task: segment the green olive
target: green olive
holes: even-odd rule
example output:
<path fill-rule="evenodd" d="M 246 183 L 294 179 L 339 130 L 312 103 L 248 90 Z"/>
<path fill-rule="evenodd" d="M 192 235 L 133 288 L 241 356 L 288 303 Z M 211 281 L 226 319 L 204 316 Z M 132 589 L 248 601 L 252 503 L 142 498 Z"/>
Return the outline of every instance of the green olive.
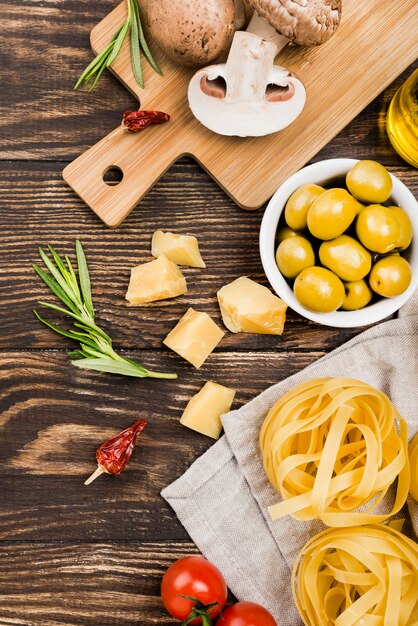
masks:
<path fill-rule="evenodd" d="M 346 182 L 348 190 L 360 201 L 370 204 L 375 204 L 385 202 L 390 196 L 392 189 L 392 181 L 390 175 L 384 166 L 377 162 L 370 160 L 363 160 L 355 164 L 348 173 L 346 177 Z"/>
<path fill-rule="evenodd" d="M 345 283 L 345 297 L 342 305 L 342 309 L 348 311 L 354 311 L 363 308 L 368 305 L 372 297 L 372 292 L 365 280 L 358 280 Z"/>
<path fill-rule="evenodd" d="M 277 232 L 277 239 L 278 243 L 280 243 L 284 240 L 290 237 L 294 237 L 299 235 L 300 234 L 287 226 L 282 226 L 284 227 L 279 228 Z"/>
<path fill-rule="evenodd" d="M 277 249 L 276 256 L 276 262 L 281 273 L 288 278 L 295 278 L 302 270 L 315 264 L 315 255 L 311 243 L 305 238 L 300 235 L 295 237 L 290 237 L 281 242 Z"/>
<path fill-rule="evenodd" d="M 343 283 L 334 273 L 327 269 L 315 266 L 303 270 L 297 277 L 294 283 L 294 292 L 297 299 L 304 307 L 312 311 L 323 313 L 334 311 L 341 307 L 345 297 L 345 292 Z"/>
<path fill-rule="evenodd" d="M 334 240 L 322 242 L 319 251 L 319 255 L 321 263 L 336 274 L 340 278 L 345 281 L 356 281 L 365 277 L 370 272 L 372 261 L 371 254 L 355 239 L 346 235 L 342 235 Z"/>
<path fill-rule="evenodd" d="M 309 230 L 314 237 L 324 240 L 328 240 L 333 239 L 341 235 L 350 225 L 353 221 L 357 213 L 357 209 L 354 203 L 354 198 L 344 189 L 334 188 L 326 191 L 319 196 L 312 204 L 308 212 L 307 222 Z"/>
<path fill-rule="evenodd" d="M 399 221 L 401 230 L 401 235 L 396 247 L 402 251 L 408 248 L 412 240 L 413 234 L 413 230 L 411 221 L 407 213 L 401 208 L 397 206 L 390 206 L 389 209 L 395 214 Z"/>
<path fill-rule="evenodd" d="M 371 271 L 369 282 L 372 289 L 378 294 L 387 298 L 398 296 L 404 292 L 408 287 L 411 281 L 411 269 L 409 264 L 404 258 L 399 255 L 389 255 L 376 262 Z"/>
<path fill-rule="evenodd" d="M 390 209 L 381 205 L 373 204 L 362 210 L 357 219 L 356 226 L 356 232 L 359 239 L 364 246 L 371 251 L 383 254 L 391 251 L 396 248 L 401 237 L 401 226 L 399 220 L 394 212 Z"/>
<path fill-rule="evenodd" d="M 287 201 L 284 214 L 287 225 L 291 228 L 297 230 L 305 229 L 307 226 L 307 216 L 309 208 L 314 200 L 325 191 L 325 189 L 315 184 L 305 184 L 294 191 Z"/>

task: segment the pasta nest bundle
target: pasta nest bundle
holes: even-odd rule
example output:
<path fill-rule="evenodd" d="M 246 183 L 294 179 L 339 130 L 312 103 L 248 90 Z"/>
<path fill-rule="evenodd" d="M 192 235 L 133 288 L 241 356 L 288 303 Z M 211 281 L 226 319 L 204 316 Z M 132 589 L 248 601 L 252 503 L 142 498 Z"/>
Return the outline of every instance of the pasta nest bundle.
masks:
<path fill-rule="evenodd" d="M 348 378 L 320 378 L 304 383 L 285 394 L 270 410 L 261 428 L 260 441 L 265 471 L 270 482 L 281 495 L 284 500 L 268 508 L 273 520 L 289 514 L 299 520 L 321 519 L 328 526 L 339 527 L 381 522 L 400 510 L 406 500 L 410 484 L 407 433 L 407 425 L 385 394 L 363 382 Z M 396 479 L 398 479 L 395 499 L 391 510 L 385 514 L 371 513 L 382 500 Z"/>
<path fill-rule="evenodd" d="M 418 622 L 418 545 L 395 529 L 380 524 L 346 529 L 328 529 L 311 539 L 304 547 L 294 565 L 292 575 L 292 589 L 296 605 L 302 619 L 307 626 L 415 626 Z"/>

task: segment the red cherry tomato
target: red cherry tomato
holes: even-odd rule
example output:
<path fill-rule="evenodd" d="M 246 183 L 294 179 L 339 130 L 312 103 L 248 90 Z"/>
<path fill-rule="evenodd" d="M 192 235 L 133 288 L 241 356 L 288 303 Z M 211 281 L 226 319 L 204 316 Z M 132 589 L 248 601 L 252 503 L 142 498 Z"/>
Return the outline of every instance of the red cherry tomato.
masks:
<path fill-rule="evenodd" d="M 172 564 L 163 576 L 161 587 L 161 597 L 166 610 L 174 617 L 183 621 L 190 617 L 197 604 L 180 596 L 190 596 L 203 605 L 208 605 L 218 602 L 222 610 L 225 605 L 227 597 L 227 588 L 224 578 L 218 569 L 203 557 L 192 556 L 183 558 Z M 218 616 L 220 611 L 218 605 L 208 609 L 207 614 L 212 618 Z M 203 618 L 198 617 L 190 622 L 191 626 L 211 623 Z"/>
<path fill-rule="evenodd" d="M 250 602 L 238 602 L 238 603 L 229 607 L 222 612 L 222 616 L 216 621 L 216 626 L 277 626 L 277 622 L 269 612 L 260 605 Z"/>

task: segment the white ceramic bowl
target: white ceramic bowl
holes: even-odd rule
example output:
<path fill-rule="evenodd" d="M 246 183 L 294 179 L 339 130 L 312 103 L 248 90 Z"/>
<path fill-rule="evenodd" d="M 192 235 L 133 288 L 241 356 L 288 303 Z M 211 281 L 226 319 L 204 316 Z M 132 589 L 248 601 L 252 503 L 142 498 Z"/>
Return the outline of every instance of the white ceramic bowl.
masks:
<path fill-rule="evenodd" d="M 325 325 L 337 327 L 356 327 L 375 323 L 389 316 L 398 310 L 411 296 L 418 285 L 418 204 L 414 196 L 404 184 L 396 177 L 392 175 L 393 188 L 390 200 L 392 204 L 401 206 L 408 214 L 412 222 L 414 235 L 411 245 L 404 255 L 411 265 L 412 273 L 411 283 L 407 290 L 399 296 L 392 298 L 384 298 L 357 311 L 337 311 L 330 313 L 315 313 L 302 306 L 296 298 L 291 288 L 278 269 L 275 259 L 276 242 L 275 241 L 278 224 L 286 203 L 291 194 L 303 184 L 314 183 L 324 186 L 329 186 L 333 184 L 333 179 L 344 177 L 351 168 L 357 161 L 356 159 L 341 158 L 321 161 L 310 165 L 300 170 L 290 177 L 276 192 L 271 199 L 266 209 L 262 222 L 260 233 L 260 251 L 263 268 L 272 287 L 280 298 L 286 302 L 291 308 L 303 316 L 315 322 Z"/>

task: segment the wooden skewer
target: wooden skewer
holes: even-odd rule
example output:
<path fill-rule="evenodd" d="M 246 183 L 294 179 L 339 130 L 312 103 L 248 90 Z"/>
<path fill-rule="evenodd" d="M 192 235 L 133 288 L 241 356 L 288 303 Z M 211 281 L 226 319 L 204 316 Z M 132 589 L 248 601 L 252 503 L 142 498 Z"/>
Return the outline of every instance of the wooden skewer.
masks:
<path fill-rule="evenodd" d="M 103 467 L 99 465 L 95 471 L 93 473 L 84 483 L 85 485 L 89 485 L 90 484 L 97 478 L 102 474 L 107 472 L 106 471 Z"/>

